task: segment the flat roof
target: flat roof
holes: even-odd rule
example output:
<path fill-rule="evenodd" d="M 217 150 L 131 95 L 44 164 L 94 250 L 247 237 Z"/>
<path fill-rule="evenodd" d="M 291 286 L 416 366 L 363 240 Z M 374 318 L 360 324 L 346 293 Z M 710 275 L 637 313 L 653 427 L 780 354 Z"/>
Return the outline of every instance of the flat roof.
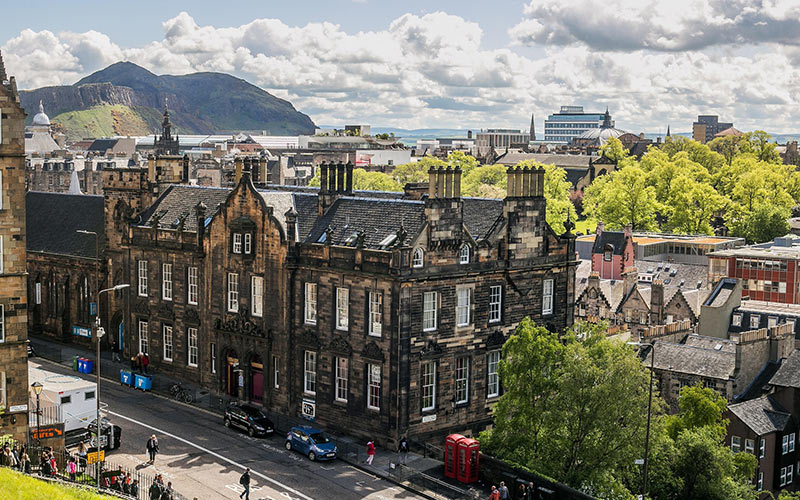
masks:
<path fill-rule="evenodd" d="M 678 242 L 694 244 L 719 244 L 738 240 L 745 241 L 741 238 L 723 237 L 713 237 L 702 235 L 697 236 L 685 235 L 670 235 L 648 234 L 639 234 L 633 233 L 633 242 L 638 245 L 646 245 L 667 242 Z M 595 241 L 596 234 L 578 236 L 578 239 L 588 241 Z"/>
<path fill-rule="evenodd" d="M 35 362 L 29 360 L 28 365 L 28 379 L 29 385 L 37 381 L 44 386 L 44 390 L 56 392 L 64 392 L 76 390 L 91 389 L 95 389 L 95 383 L 88 381 L 76 376 L 67 374 L 62 374 L 47 370 L 41 365 Z"/>
<path fill-rule="evenodd" d="M 790 304 L 774 302 L 745 299 L 744 297 L 740 305 L 737 309 L 743 311 L 765 313 L 772 313 L 780 315 L 791 315 L 800 316 L 800 304 Z"/>

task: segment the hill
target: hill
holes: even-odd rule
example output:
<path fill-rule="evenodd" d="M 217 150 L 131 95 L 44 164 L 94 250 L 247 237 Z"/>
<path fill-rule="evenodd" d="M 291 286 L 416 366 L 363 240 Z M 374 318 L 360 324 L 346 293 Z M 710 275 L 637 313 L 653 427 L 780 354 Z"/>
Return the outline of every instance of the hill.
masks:
<path fill-rule="evenodd" d="M 73 85 L 49 87 L 20 92 L 21 103 L 29 112 L 29 123 L 41 99 L 52 121 L 63 125 L 69 139 L 115 135 L 145 135 L 159 129 L 164 103 L 168 100 L 172 124 L 179 134 L 204 134 L 252 131 L 291 135 L 313 133 L 315 126 L 308 116 L 297 111 L 290 102 L 276 97 L 244 80 L 226 74 L 205 72 L 179 76 L 157 75 L 130 62 L 119 62 L 84 78 Z"/>

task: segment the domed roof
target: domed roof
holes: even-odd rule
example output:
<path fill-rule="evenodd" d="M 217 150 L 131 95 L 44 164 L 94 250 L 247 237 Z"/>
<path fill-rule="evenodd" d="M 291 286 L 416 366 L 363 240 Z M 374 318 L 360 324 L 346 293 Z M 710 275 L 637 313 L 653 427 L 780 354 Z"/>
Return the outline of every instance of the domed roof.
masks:
<path fill-rule="evenodd" d="M 47 114 L 45 114 L 42 101 L 40 100 L 39 108 L 39 112 L 34 116 L 33 121 L 33 126 L 50 126 L 50 120 Z"/>
<path fill-rule="evenodd" d="M 595 141 L 602 146 L 610 137 L 617 138 L 628 132 L 613 127 L 610 114 L 607 108 L 604 116 L 604 121 L 600 128 L 596 128 L 590 129 L 579 135 L 573 140 L 588 141 Z"/>

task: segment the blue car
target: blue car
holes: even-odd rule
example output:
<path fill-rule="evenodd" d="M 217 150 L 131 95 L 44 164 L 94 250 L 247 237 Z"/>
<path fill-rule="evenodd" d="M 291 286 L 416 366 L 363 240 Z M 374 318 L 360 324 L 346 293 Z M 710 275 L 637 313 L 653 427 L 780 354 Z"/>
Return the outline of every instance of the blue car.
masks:
<path fill-rule="evenodd" d="M 318 429 L 308 426 L 297 426 L 291 428 L 287 436 L 285 444 L 286 450 L 297 450 L 308 456 L 309 460 L 332 460 L 336 458 L 339 450 L 326 434 Z"/>

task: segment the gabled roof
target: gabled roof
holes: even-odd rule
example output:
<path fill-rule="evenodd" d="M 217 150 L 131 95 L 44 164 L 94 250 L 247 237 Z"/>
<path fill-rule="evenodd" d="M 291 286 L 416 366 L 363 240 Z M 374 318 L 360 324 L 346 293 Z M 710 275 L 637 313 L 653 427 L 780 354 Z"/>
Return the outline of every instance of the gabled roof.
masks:
<path fill-rule="evenodd" d="M 103 153 L 112 148 L 118 143 L 118 139 L 95 139 L 86 151 L 93 152 L 101 152 Z"/>
<path fill-rule="evenodd" d="M 76 233 L 77 230 L 94 231 L 100 236 L 101 254 L 103 250 L 104 222 L 104 196 L 79 195 L 45 192 L 27 192 L 26 197 L 26 249 L 31 252 L 40 252 L 63 255 L 94 258 L 96 254 L 95 240 L 93 236 Z"/>
<path fill-rule="evenodd" d="M 748 427 L 755 432 L 759 437 L 773 432 L 780 432 L 784 431 L 791 418 L 791 414 L 770 396 L 764 396 L 744 402 L 729 405 L 729 410 Z"/>
<path fill-rule="evenodd" d="M 494 225 L 497 219 L 503 215 L 503 200 L 499 199 L 473 198 L 463 198 L 463 221 L 473 237 L 477 240 L 485 239 Z"/>
<path fill-rule="evenodd" d="M 697 346 L 664 342 L 657 342 L 655 348 L 655 368 L 661 370 L 723 380 L 732 379 L 736 368 L 736 355 L 723 349 L 711 349 Z M 647 354 L 647 364 L 651 362 L 652 350 Z M 720 343 L 726 342 L 721 339 L 716 340 Z"/>
<path fill-rule="evenodd" d="M 784 360 L 781 366 L 775 375 L 771 378 L 769 383 L 774 386 L 785 387 L 800 388 L 800 351 L 794 350 L 788 358 Z"/>
<path fill-rule="evenodd" d="M 202 201 L 207 208 L 205 217 L 210 218 L 217 212 L 218 205 L 226 200 L 231 191 L 227 188 L 219 188 L 179 185 L 170 185 L 157 201 L 141 215 L 140 225 L 152 226 L 156 216 L 159 220 L 158 228 L 167 229 L 177 229 L 177 222 L 180 217 L 185 217 L 184 231 L 197 232 L 197 225 L 195 208 Z"/>
<path fill-rule="evenodd" d="M 601 234 L 595 237 L 592 253 L 594 254 L 603 253 L 606 245 L 612 245 L 614 255 L 623 255 L 626 241 L 624 232 L 612 231 L 603 231 Z"/>

